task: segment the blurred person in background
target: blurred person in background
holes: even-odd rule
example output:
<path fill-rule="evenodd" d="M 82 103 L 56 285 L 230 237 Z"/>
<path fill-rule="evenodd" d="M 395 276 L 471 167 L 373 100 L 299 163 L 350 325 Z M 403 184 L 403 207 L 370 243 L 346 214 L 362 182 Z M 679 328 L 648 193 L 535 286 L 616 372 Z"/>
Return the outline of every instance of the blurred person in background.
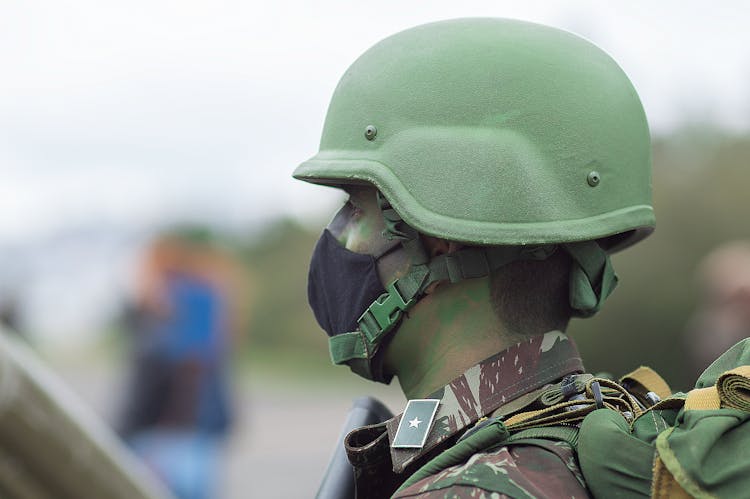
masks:
<path fill-rule="evenodd" d="M 228 357 L 232 333 L 239 329 L 239 289 L 237 267 L 232 259 L 212 243 L 203 231 L 191 229 L 172 232 L 155 239 L 145 251 L 138 270 L 136 299 L 127 314 L 127 324 L 132 336 L 133 352 L 131 378 L 118 431 L 133 449 L 181 499 L 198 499 L 216 497 L 221 464 L 222 443 L 233 422 L 228 375 Z"/>
<path fill-rule="evenodd" d="M 720 245 L 708 254 L 699 265 L 696 274 L 700 293 L 698 306 L 687 326 L 684 338 L 686 343 L 690 361 L 687 366 L 691 370 L 690 377 L 696 377 L 720 354 L 739 341 L 750 336 L 750 240 L 737 240 Z"/>

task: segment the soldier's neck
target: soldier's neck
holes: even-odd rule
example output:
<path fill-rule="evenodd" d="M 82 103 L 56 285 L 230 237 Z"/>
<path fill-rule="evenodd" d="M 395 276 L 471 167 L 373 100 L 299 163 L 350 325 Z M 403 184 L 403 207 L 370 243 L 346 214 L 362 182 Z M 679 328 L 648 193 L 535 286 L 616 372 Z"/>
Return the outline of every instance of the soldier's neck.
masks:
<path fill-rule="evenodd" d="M 409 317 L 405 318 L 391 342 L 386 353 L 385 366 L 388 371 L 397 376 L 402 389 L 408 399 L 423 398 L 445 385 L 474 365 L 519 341 L 518 336 L 505 331 L 493 311 L 491 303 L 489 278 L 464 281 L 456 284 L 440 286 L 432 293 L 423 298 L 409 313 Z"/>

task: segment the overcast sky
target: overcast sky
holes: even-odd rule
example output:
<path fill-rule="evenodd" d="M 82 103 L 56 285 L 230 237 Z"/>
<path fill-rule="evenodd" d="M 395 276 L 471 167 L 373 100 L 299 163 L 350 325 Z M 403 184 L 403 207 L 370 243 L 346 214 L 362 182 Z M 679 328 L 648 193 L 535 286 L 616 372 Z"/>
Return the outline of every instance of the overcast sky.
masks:
<path fill-rule="evenodd" d="M 339 200 L 328 190 L 292 181 L 289 174 L 298 163 L 315 153 L 327 104 L 339 77 L 358 55 L 381 38 L 414 25 L 447 18 L 474 16 L 514 17 L 553 25 L 584 35 L 611 53 L 635 82 L 655 133 L 668 131 L 686 120 L 711 120 L 733 129 L 746 130 L 750 113 L 749 9 L 744 2 L 627 1 L 617 2 L 561 1 L 330 1 L 197 1 L 131 0 L 124 2 L 93 0 L 74 2 L 5 0 L 0 13 L 0 244 L 23 242 L 81 226 L 105 224 L 130 228 L 188 218 L 216 221 L 235 228 L 283 214 L 316 218 Z"/>

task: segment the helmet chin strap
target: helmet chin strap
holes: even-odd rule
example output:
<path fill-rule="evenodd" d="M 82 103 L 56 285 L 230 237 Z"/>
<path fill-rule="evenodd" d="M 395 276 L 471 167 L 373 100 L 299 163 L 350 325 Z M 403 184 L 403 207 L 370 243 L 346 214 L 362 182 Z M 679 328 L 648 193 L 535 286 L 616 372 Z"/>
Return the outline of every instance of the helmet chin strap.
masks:
<path fill-rule="evenodd" d="M 407 274 L 387 285 L 386 292 L 376 299 L 359 318 L 357 330 L 328 338 L 332 361 L 336 364 L 348 364 L 354 372 L 365 378 L 389 384 L 392 377 L 385 374 L 382 367 L 382 355 L 376 355 L 387 338 L 397 327 L 404 314 L 422 298 L 430 285 L 440 281 L 455 283 L 465 280 L 489 276 L 495 270 L 515 261 L 524 260 L 545 260 L 559 249 L 566 251 L 573 260 L 570 278 L 570 304 L 576 315 L 587 317 L 596 313 L 618 282 L 608 254 L 594 241 L 554 245 L 466 247 L 449 254 L 443 254 L 430 259 L 416 230 L 405 223 L 385 199 L 378 192 L 378 201 L 386 222 L 385 236 L 390 239 L 398 239 L 411 256 L 412 264 Z"/>

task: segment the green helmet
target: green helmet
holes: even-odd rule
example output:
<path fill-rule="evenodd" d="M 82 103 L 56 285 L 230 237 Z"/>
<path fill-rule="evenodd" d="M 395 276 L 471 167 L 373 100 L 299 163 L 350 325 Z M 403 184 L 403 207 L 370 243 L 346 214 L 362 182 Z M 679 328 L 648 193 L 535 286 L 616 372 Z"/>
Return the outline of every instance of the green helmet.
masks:
<path fill-rule="evenodd" d="M 478 245 L 519 245 L 604 240 L 611 252 L 634 243 L 653 231 L 649 128 L 637 93 L 619 66 L 601 49 L 572 33 L 527 22 L 505 19 L 458 19 L 419 26 L 388 37 L 363 54 L 344 74 L 331 100 L 318 154 L 295 169 L 295 178 L 328 185 L 368 182 L 375 185 L 406 223 L 425 234 Z"/>

